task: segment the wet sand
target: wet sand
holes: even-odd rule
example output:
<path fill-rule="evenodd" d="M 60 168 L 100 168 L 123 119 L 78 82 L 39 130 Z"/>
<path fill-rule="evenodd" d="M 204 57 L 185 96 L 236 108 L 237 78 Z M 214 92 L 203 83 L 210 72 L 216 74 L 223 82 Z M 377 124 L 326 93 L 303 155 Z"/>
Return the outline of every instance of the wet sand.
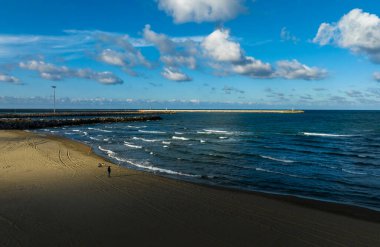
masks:
<path fill-rule="evenodd" d="M 0 246 L 380 246 L 380 212 L 360 208 L 288 197 L 274 196 L 208 187 L 165 178 L 146 173 L 119 167 L 92 153 L 88 146 L 63 138 L 41 135 L 20 131 L 0 131 Z M 110 164 L 112 168 L 112 176 L 108 179 L 105 167 L 96 167 L 99 162 Z"/>

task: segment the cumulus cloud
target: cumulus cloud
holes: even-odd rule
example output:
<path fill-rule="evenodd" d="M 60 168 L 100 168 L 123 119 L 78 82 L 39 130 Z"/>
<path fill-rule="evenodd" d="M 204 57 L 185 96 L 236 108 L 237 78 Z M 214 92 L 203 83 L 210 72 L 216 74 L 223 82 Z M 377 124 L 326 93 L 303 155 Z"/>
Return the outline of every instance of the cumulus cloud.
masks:
<path fill-rule="evenodd" d="M 344 48 L 351 50 L 353 52 L 367 55 L 373 62 L 380 63 L 380 19 L 377 15 L 368 13 L 360 9 L 354 9 L 345 15 L 336 23 L 322 23 L 313 41 L 315 43 L 322 45 L 332 44 Z"/>
<path fill-rule="evenodd" d="M 204 39 L 201 45 L 204 55 L 212 60 L 211 65 L 214 69 L 222 72 L 222 74 L 237 74 L 247 76 L 254 78 L 278 78 L 291 79 L 314 80 L 324 79 L 327 75 L 327 71 L 316 67 L 310 67 L 301 63 L 296 60 L 288 61 L 277 61 L 277 68 L 274 68 L 270 63 L 264 62 L 251 56 L 247 56 L 239 43 L 231 39 L 229 31 L 224 29 L 217 29 Z"/>
<path fill-rule="evenodd" d="M 123 80 L 118 77 L 111 72 L 106 71 L 102 72 L 97 72 L 90 69 L 71 69 L 65 66 L 57 66 L 53 64 L 47 63 L 43 61 L 33 60 L 28 61 L 19 63 L 19 67 L 23 69 L 35 71 L 39 72 L 41 78 L 48 80 L 52 80 L 56 81 L 63 80 L 67 78 L 79 78 L 93 80 L 97 81 L 103 84 L 109 85 L 116 84 L 122 84 Z"/>
<path fill-rule="evenodd" d="M 243 51 L 242 51 L 239 43 L 235 42 L 230 39 L 230 34 L 229 30 L 225 29 L 217 29 L 206 37 L 201 44 L 205 55 L 210 57 L 216 61 L 221 62 L 240 62 L 243 58 Z"/>
<path fill-rule="evenodd" d="M 239 14 L 245 10 L 244 5 L 244 0 L 157 0 L 159 9 L 165 11 L 169 15 L 173 17 L 175 23 L 198 22 L 196 23 L 207 22 L 224 21 L 235 18 Z"/>
<path fill-rule="evenodd" d="M 179 82 L 190 81 L 192 80 L 189 76 L 178 70 L 171 68 L 164 68 L 164 70 L 162 73 L 162 77 L 163 75 L 166 79 Z"/>
<path fill-rule="evenodd" d="M 253 58 L 255 57 L 246 56 L 239 43 L 231 39 L 229 30 L 223 29 L 217 29 L 209 35 L 202 41 L 201 45 L 204 55 L 212 60 L 212 67 L 227 74 L 232 73 L 253 77 L 262 78 L 270 78 L 273 72 L 271 65 L 260 60 Z"/>
<path fill-rule="evenodd" d="M 265 63 L 252 57 L 247 56 L 244 60 L 237 63 L 233 65 L 232 69 L 235 73 L 252 77 L 261 78 L 268 78 L 272 77 L 274 72 L 272 67 L 269 63 Z"/>
<path fill-rule="evenodd" d="M 319 80 L 323 79 L 327 76 L 327 72 L 326 70 L 315 67 L 310 67 L 306 65 L 300 63 L 299 61 L 295 60 L 284 60 L 282 61 L 278 61 L 277 63 L 277 67 L 276 76 L 287 79 L 293 79 L 314 80 Z"/>
<path fill-rule="evenodd" d="M 0 82 L 5 82 L 13 84 L 20 84 L 20 80 L 16 77 L 5 74 L 1 74 L 0 72 Z"/>
<path fill-rule="evenodd" d="M 197 66 L 197 61 L 196 57 L 198 52 L 197 46 L 195 42 L 191 40 L 185 40 L 175 41 L 164 34 L 160 34 L 155 32 L 151 29 L 150 25 L 146 25 L 143 31 L 143 35 L 145 39 L 149 42 L 153 43 L 155 47 L 159 50 L 160 54 L 160 61 L 164 64 L 166 68 L 162 74 L 166 79 L 177 81 L 184 81 L 191 80 L 189 76 L 188 76 L 182 72 L 179 72 L 180 68 L 184 67 L 190 69 L 195 69 Z M 177 78 L 181 78 L 180 80 Z"/>
<path fill-rule="evenodd" d="M 378 82 L 380 82 L 380 72 L 375 72 L 373 75 L 374 80 Z"/>

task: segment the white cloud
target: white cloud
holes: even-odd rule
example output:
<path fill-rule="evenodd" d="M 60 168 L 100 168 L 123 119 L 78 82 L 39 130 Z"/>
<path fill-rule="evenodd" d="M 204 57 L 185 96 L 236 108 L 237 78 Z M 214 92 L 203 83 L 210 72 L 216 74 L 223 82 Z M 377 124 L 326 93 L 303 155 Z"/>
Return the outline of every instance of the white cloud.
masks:
<path fill-rule="evenodd" d="M 116 51 L 114 51 L 110 49 L 106 49 L 102 51 L 99 56 L 99 60 L 108 64 L 118 66 L 125 66 L 124 58 L 123 54 Z"/>
<path fill-rule="evenodd" d="M 315 67 L 310 67 L 306 65 L 300 63 L 299 61 L 295 60 L 283 60 L 277 62 L 277 67 L 276 76 L 287 79 L 293 79 L 314 80 L 319 80 L 323 79 L 327 76 L 327 72 L 326 70 Z"/>
<path fill-rule="evenodd" d="M 252 77 L 257 78 L 271 78 L 274 72 L 271 65 L 269 63 L 265 63 L 252 57 L 246 57 L 245 60 L 232 66 L 232 69 L 235 73 Z"/>
<path fill-rule="evenodd" d="M 163 10 L 169 15 L 173 17 L 175 23 L 195 22 L 199 23 L 203 22 L 207 22 L 224 21 L 235 18 L 239 14 L 245 10 L 244 5 L 243 7 L 244 0 L 157 0 L 159 9 Z"/>
<path fill-rule="evenodd" d="M 106 71 L 104 72 L 97 72 L 90 69 L 71 69 L 65 66 L 57 66 L 49 63 L 45 63 L 44 61 L 31 60 L 26 62 L 20 62 L 19 67 L 23 69 L 37 71 L 40 73 L 41 78 L 48 80 L 53 80 L 57 81 L 66 79 L 67 78 L 79 78 L 93 80 L 97 81 L 103 84 L 109 85 L 116 84 L 122 84 L 123 80 L 118 77 L 111 72 Z"/>
<path fill-rule="evenodd" d="M 166 68 L 162 74 L 166 78 L 170 80 L 181 81 L 186 81 L 191 80 L 190 77 L 181 72 L 178 72 L 180 68 L 185 67 L 191 69 L 195 69 L 197 66 L 197 62 L 196 58 L 198 51 L 197 46 L 195 42 L 191 40 L 187 40 L 175 41 L 170 38 L 166 35 L 157 33 L 152 30 L 151 29 L 150 25 L 146 25 L 143 31 L 143 35 L 145 39 L 149 42 L 153 43 L 155 47 L 159 50 L 160 54 L 160 59 Z"/>
<path fill-rule="evenodd" d="M 213 59 L 210 65 L 222 75 L 227 75 L 233 73 L 254 78 L 263 78 L 267 79 L 274 78 L 297 79 L 308 80 L 316 80 L 325 78 L 327 75 L 327 71 L 316 67 L 309 67 L 300 63 L 296 60 L 288 61 L 281 61 L 277 62 L 277 69 L 273 68 L 272 65 L 250 56 L 246 56 L 244 51 L 241 47 L 239 43 L 231 39 L 229 31 L 224 29 L 217 29 L 203 40 L 201 46 L 206 57 Z"/>
<path fill-rule="evenodd" d="M 378 82 L 380 82 L 380 72 L 375 72 L 373 75 L 374 80 Z"/>
<path fill-rule="evenodd" d="M 367 55 L 371 60 L 377 63 L 380 63 L 380 19 L 377 15 L 364 12 L 360 9 L 354 9 L 345 15 L 336 23 L 329 24 L 324 22 L 320 26 L 317 34 L 313 40 L 313 42 L 322 45 L 334 44 L 340 47 L 348 49 L 355 53 L 359 53 Z"/>
<path fill-rule="evenodd" d="M 20 80 L 17 78 L 16 77 L 4 74 L 1 74 L 0 72 L 0 82 L 5 82 L 13 84 L 20 84 Z"/>
<path fill-rule="evenodd" d="M 166 79 L 179 82 L 189 81 L 193 80 L 190 77 L 183 73 L 179 71 L 172 68 L 164 68 L 164 72 L 163 70 L 162 74 Z"/>
<path fill-rule="evenodd" d="M 219 62 L 237 62 L 241 61 L 243 57 L 243 53 L 241 49 L 240 44 L 231 40 L 229 30 L 225 29 L 217 29 L 206 37 L 201 44 L 206 56 L 208 56 Z"/>

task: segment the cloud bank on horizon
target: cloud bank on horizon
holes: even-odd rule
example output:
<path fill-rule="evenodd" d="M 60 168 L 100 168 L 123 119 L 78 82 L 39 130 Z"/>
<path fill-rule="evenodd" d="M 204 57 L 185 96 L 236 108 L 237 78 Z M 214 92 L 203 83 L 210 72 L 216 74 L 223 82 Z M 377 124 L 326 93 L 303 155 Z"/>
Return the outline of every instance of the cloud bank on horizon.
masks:
<path fill-rule="evenodd" d="M 235 28 L 240 30 L 244 28 L 236 25 L 241 18 L 251 15 L 249 5 L 255 6 L 254 1 L 234 0 L 154 0 L 159 13 L 163 13 L 172 19 L 174 31 L 180 27 L 185 29 L 190 25 L 206 25 L 213 22 L 216 26 L 209 31 L 187 36 L 157 32 L 157 29 L 169 29 L 160 27 L 160 23 L 147 23 L 141 27 L 138 36 L 120 32 L 111 32 L 100 30 L 66 30 L 62 35 L 12 34 L 0 35 L 0 85 L 24 85 L 29 79 L 34 80 L 36 76 L 47 81 L 67 81 L 78 80 L 93 81 L 103 85 L 120 85 L 128 81 L 148 80 L 161 78 L 175 82 L 187 82 L 180 85 L 191 84 L 206 78 L 243 80 L 237 78 L 270 83 L 274 81 L 288 81 L 292 84 L 284 91 L 291 92 L 299 81 L 320 81 L 332 80 L 331 75 L 336 76 L 335 70 L 331 74 L 331 70 L 319 57 L 317 65 L 313 65 L 306 53 L 276 53 L 266 46 L 265 50 L 257 50 L 252 43 L 245 41 L 244 37 L 232 36 Z M 312 37 L 302 39 L 293 34 L 295 28 L 289 29 L 283 25 L 278 31 L 279 43 L 288 47 L 302 45 L 319 47 L 344 48 L 359 59 L 368 58 L 374 66 L 380 64 L 380 19 L 377 15 L 358 8 L 354 8 L 333 22 L 320 22 Z M 340 97 L 325 93 L 323 99 L 346 104 L 352 99 L 370 98 L 374 104 L 380 104 L 380 99 L 377 94 L 367 93 L 375 91 L 373 87 L 362 88 L 361 94 L 340 90 Z M 240 82 L 238 86 L 232 85 L 224 85 L 217 90 L 211 90 L 211 94 L 237 95 L 235 99 L 243 99 L 249 95 L 248 91 L 238 88 L 244 84 Z M 327 90 L 312 90 L 297 98 L 301 100 L 313 102 Z M 267 95 L 260 97 L 269 98 L 276 97 L 286 103 L 290 101 L 294 95 L 290 92 L 286 98 L 284 93 L 270 93 L 266 91 Z M 380 82 L 380 71 L 373 71 L 366 76 L 374 82 Z M 235 23 L 230 27 L 224 27 L 228 22 Z M 272 40 L 273 46 L 278 45 Z M 206 85 L 203 90 L 209 90 Z"/>

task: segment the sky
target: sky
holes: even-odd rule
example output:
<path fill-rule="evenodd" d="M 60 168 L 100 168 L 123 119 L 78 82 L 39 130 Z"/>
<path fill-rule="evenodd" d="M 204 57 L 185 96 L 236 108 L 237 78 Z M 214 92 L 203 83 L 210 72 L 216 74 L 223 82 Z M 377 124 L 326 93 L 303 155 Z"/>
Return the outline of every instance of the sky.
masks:
<path fill-rule="evenodd" d="M 0 108 L 48 108 L 52 106 L 53 84 L 56 88 L 57 108 L 167 108 L 266 109 L 355 109 L 380 110 L 380 4 L 372 0 L 169 0 L 110 0 L 106 1 L 62 0 L 2 0 L 0 11 Z"/>

